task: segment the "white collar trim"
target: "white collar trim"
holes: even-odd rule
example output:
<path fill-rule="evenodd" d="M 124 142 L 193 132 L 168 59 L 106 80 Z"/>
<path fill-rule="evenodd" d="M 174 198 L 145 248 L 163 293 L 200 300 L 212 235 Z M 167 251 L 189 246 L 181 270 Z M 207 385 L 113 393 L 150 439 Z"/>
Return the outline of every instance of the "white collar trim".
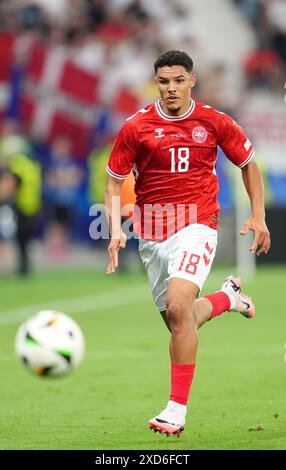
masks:
<path fill-rule="evenodd" d="M 170 116 L 163 112 L 161 105 L 161 100 L 156 101 L 155 103 L 155 107 L 157 112 L 159 116 L 165 120 L 172 121 L 180 121 L 185 119 L 190 116 L 193 112 L 196 104 L 194 100 L 192 98 L 188 111 L 182 115 L 178 116 Z"/>

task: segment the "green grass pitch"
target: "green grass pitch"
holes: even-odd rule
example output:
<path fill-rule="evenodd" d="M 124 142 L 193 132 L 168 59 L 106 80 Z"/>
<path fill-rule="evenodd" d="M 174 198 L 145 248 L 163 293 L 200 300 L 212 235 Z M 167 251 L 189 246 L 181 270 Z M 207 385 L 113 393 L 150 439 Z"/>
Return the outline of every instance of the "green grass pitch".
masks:
<path fill-rule="evenodd" d="M 259 268 L 254 279 L 246 283 L 244 290 L 252 296 L 256 304 L 257 314 L 255 320 L 248 320 L 238 314 L 227 313 L 205 325 L 199 332 L 199 350 L 196 373 L 192 390 L 185 433 L 178 439 L 155 434 L 148 429 L 146 421 L 162 410 L 167 401 L 169 393 L 169 380 L 168 333 L 153 304 L 144 274 L 118 275 L 111 277 L 89 271 L 38 274 L 24 280 L 13 278 L 0 280 L 1 303 L 0 308 L 0 363 L 1 373 L 0 430 L 0 449 L 91 449 L 95 450 L 126 449 L 154 450 L 197 449 L 286 449 L 286 364 L 284 358 L 286 351 L 285 267 Z M 61 309 L 75 318 L 83 330 L 86 340 L 86 356 L 80 368 L 68 377 L 59 379 L 39 378 L 26 371 L 14 354 L 14 337 L 21 321 L 45 307 Z M 228 270 L 216 270 L 209 276 L 204 293 L 218 289 Z"/>

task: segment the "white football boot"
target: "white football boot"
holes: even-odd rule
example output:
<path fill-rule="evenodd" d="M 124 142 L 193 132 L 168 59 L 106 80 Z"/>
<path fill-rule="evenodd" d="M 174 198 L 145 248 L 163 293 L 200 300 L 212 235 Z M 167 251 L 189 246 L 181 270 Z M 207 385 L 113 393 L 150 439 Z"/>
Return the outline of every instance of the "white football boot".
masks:
<path fill-rule="evenodd" d="M 250 297 L 246 296 L 245 294 L 241 292 L 241 284 L 239 278 L 235 278 L 231 275 L 227 277 L 222 286 L 221 290 L 229 296 L 231 304 L 230 311 L 235 311 L 240 313 L 247 318 L 253 318 L 255 315 L 255 307 Z"/>
<path fill-rule="evenodd" d="M 163 433 L 168 436 L 173 435 L 180 436 L 184 429 L 185 422 L 185 418 L 187 411 L 187 407 L 185 406 L 170 400 L 167 405 L 167 406 L 161 413 L 150 420 L 148 424 L 150 429 L 156 432 Z"/>

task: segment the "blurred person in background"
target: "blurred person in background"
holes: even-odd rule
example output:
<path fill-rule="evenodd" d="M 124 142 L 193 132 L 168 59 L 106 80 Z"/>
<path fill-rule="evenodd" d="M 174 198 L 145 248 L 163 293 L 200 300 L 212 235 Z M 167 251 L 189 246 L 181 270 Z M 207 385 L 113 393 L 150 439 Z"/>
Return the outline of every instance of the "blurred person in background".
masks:
<path fill-rule="evenodd" d="M 243 12 L 248 18 L 254 26 L 257 26 L 261 12 L 262 7 L 262 3 L 261 0 L 234 0 L 235 3 L 241 8 Z"/>
<path fill-rule="evenodd" d="M 69 240 L 73 218 L 76 213 L 78 193 L 84 176 L 82 169 L 74 159 L 72 152 L 72 142 L 69 136 L 63 135 L 56 136 L 51 145 L 51 149 L 49 159 L 44 170 L 44 189 L 43 191 L 47 226 L 46 237 L 47 248 L 49 253 L 55 261 L 61 261 L 69 252 Z"/>
<path fill-rule="evenodd" d="M 36 233 L 38 224 L 38 217 L 41 207 L 41 172 L 39 164 L 29 156 L 29 145 L 27 141 L 21 134 L 17 133 L 12 125 L 12 134 L 5 133 L 0 143 L 0 165 L 5 176 L 4 180 L 6 187 L 10 187 L 10 201 L 15 213 L 16 223 L 16 232 L 15 239 L 19 257 L 17 272 L 21 275 L 25 275 L 29 273 L 31 268 L 29 254 L 29 245 Z M 7 131 L 7 126 L 3 128 Z"/>
<path fill-rule="evenodd" d="M 263 10 L 264 15 L 262 21 L 262 26 L 264 31 L 266 31 L 269 39 L 270 46 L 277 52 L 284 64 L 286 64 L 286 0 L 264 0 L 263 2 L 264 12 Z M 265 36 L 261 39 L 265 41 Z"/>
<path fill-rule="evenodd" d="M 19 184 L 19 179 L 8 169 L 0 166 L 0 271 L 2 274 L 6 274 L 10 272 L 13 263 L 11 249 L 11 244 L 16 234 L 16 222 L 14 204 L 15 195 Z"/>

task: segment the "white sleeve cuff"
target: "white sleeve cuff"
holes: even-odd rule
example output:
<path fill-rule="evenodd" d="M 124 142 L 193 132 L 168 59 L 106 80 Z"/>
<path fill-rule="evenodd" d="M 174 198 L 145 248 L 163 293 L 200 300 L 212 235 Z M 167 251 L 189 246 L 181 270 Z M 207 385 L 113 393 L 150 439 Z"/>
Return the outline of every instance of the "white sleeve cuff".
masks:
<path fill-rule="evenodd" d="M 106 170 L 109 175 L 113 177 L 118 179 L 123 180 L 129 175 L 129 173 L 126 175 L 121 175 L 116 173 L 112 171 L 110 167 L 107 164 Z"/>
<path fill-rule="evenodd" d="M 240 168 L 243 168 L 245 166 L 253 159 L 255 154 L 255 150 L 253 149 L 249 155 L 245 160 L 244 162 L 237 166 Z"/>

